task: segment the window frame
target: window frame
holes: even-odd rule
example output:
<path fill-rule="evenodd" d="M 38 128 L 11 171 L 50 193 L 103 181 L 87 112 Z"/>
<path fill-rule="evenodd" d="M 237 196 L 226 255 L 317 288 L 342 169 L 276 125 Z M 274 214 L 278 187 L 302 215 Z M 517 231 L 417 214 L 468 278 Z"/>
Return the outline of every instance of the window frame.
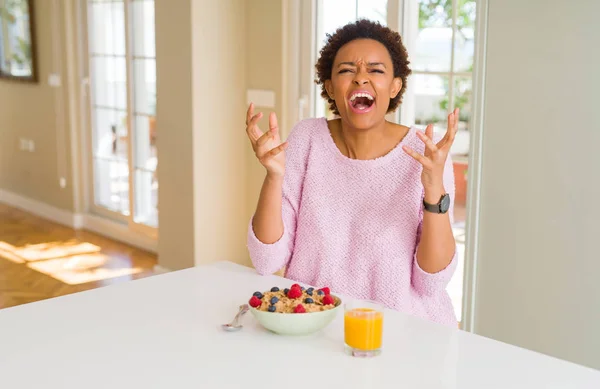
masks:
<path fill-rule="evenodd" d="M 127 135 L 127 157 L 129 214 L 123 214 L 118 211 L 112 210 L 97 203 L 96 191 L 97 187 L 93 161 L 98 157 L 95 152 L 95 108 L 102 108 L 94 102 L 94 98 L 92 82 L 93 74 L 92 58 L 94 54 L 91 48 L 92 31 L 93 27 L 92 19 L 91 0 L 80 0 L 84 33 L 81 50 L 82 55 L 83 83 L 84 91 L 83 95 L 86 114 L 86 119 L 83 138 L 84 146 L 85 171 L 89 179 L 85 180 L 85 199 L 88 211 L 93 214 L 126 225 L 132 231 L 146 236 L 154 240 L 158 238 L 158 225 L 155 227 L 135 221 L 135 210 L 138 196 L 135 181 L 136 164 L 135 157 L 135 118 L 140 113 L 136 111 L 134 96 L 135 85 L 134 64 L 134 58 L 139 58 L 133 54 L 133 37 L 134 25 L 132 7 L 137 0 L 115 0 L 102 2 L 124 3 L 124 9 L 126 99 L 125 108 Z M 152 59 L 156 60 L 156 53 Z"/>

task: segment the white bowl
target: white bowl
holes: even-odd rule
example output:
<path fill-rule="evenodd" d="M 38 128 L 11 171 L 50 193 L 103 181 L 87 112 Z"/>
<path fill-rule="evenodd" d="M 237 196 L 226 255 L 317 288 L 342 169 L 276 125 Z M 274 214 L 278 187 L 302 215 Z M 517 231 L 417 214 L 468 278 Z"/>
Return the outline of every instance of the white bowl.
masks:
<path fill-rule="evenodd" d="M 261 311 L 251 307 L 250 310 L 259 323 L 265 328 L 270 331 L 282 335 L 307 335 L 321 330 L 331 323 L 338 313 L 342 306 L 340 299 L 333 295 L 336 301 L 336 307 L 331 309 L 319 312 L 301 313 L 279 313 L 275 312 Z"/>

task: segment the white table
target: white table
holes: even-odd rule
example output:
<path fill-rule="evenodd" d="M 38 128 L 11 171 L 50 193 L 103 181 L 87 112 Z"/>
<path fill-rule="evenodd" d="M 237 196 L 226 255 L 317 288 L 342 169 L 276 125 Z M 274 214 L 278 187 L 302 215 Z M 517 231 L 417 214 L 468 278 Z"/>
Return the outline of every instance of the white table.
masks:
<path fill-rule="evenodd" d="M 246 302 L 255 290 L 265 290 L 274 285 L 284 286 L 292 283 L 276 276 L 262 277 L 249 268 L 224 262 L 213 265 L 189 269 L 7 309 L 0 310 L 0 388 L 283 388 L 455 388 L 459 389 L 526 388 L 600 388 L 600 372 L 461 331 L 444 327 L 392 311 L 385 314 L 383 355 L 372 359 L 356 359 L 343 354 L 343 318 L 341 314 L 324 332 L 306 337 L 282 337 L 263 330 L 249 313 L 244 320 L 244 330 L 234 333 L 223 332 L 218 324 L 231 320 L 240 304 Z"/>

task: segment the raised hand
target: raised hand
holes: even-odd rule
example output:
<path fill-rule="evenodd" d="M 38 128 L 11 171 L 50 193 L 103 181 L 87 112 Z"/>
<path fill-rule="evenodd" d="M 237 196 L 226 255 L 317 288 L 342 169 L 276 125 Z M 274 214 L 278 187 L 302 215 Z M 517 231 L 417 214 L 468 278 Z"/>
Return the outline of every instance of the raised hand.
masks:
<path fill-rule="evenodd" d="M 426 191 L 431 190 L 435 192 L 443 191 L 443 180 L 444 168 L 447 157 L 454 140 L 458 126 L 459 110 L 457 107 L 453 112 L 448 115 L 448 125 L 446 134 L 436 145 L 433 141 L 433 125 L 429 124 L 426 128 L 425 133 L 418 131 L 417 135 L 425 143 L 425 149 L 424 156 L 407 147 L 403 146 L 404 151 L 421 164 L 423 168 L 421 177 L 422 183 Z"/>
<path fill-rule="evenodd" d="M 275 113 L 271 113 L 269 117 L 269 130 L 264 133 L 260 130 L 257 123 L 263 116 L 262 112 L 254 115 L 254 106 L 251 102 L 247 112 L 246 123 L 246 131 L 251 143 L 256 156 L 259 161 L 266 169 L 268 174 L 275 176 L 283 177 L 285 170 L 285 155 L 284 151 L 287 147 L 287 142 L 281 142 L 277 119 Z"/>

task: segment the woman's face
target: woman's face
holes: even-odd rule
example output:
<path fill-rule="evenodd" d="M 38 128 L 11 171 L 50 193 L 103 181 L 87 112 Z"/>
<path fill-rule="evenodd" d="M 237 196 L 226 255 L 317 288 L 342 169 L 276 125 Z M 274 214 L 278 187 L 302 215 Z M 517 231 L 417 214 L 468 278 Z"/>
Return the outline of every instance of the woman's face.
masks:
<path fill-rule="evenodd" d="M 330 97 L 334 99 L 342 120 L 348 122 L 354 129 L 369 129 L 380 123 L 385 118 L 389 105 L 390 99 L 395 97 L 401 89 L 402 83 L 400 78 L 394 76 L 393 66 L 389 52 L 383 44 L 375 40 L 369 39 L 359 39 L 350 42 L 341 47 L 336 56 L 333 64 L 331 80 L 325 82 L 326 89 Z"/>

